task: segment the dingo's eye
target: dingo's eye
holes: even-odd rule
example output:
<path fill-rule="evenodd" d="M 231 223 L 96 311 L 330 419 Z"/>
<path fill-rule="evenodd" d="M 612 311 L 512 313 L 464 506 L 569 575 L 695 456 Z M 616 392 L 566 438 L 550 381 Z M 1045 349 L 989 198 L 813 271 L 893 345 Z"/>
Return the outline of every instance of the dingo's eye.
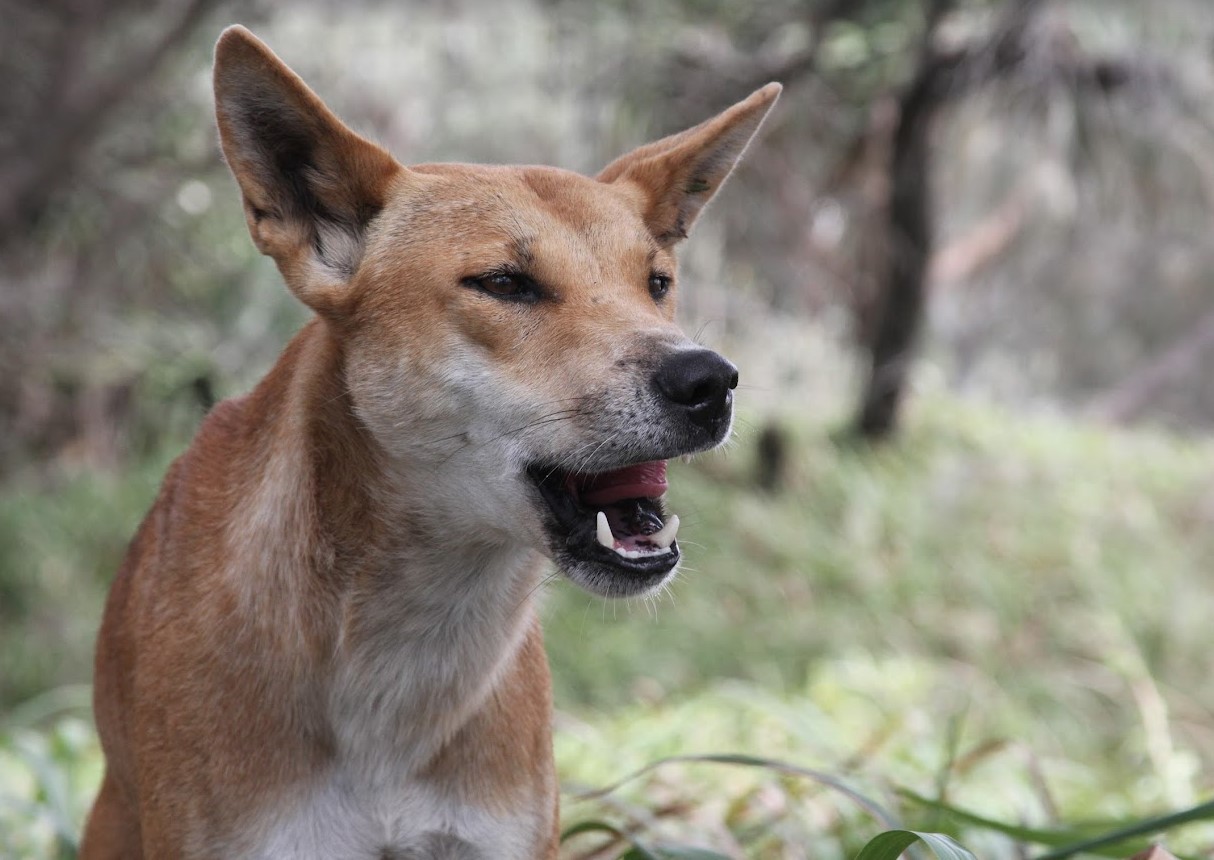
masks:
<path fill-rule="evenodd" d="M 509 272 L 494 272 L 480 276 L 466 279 L 465 284 L 497 298 L 519 301 L 529 302 L 538 300 L 541 296 L 538 286 L 531 280 L 523 275 Z"/>
<path fill-rule="evenodd" d="M 664 298 L 669 291 L 671 284 L 671 278 L 667 275 L 655 272 L 649 276 L 648 286 L 651 296 L 656 300 L 660 300 Z"/>

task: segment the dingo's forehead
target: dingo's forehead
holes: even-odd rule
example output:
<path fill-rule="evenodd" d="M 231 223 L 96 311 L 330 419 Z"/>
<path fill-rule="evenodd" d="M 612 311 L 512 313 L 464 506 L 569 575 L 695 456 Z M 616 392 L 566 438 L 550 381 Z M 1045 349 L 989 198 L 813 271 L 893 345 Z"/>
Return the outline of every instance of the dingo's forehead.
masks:
<path fill-rule="evenodd" d="M 674 257 L 659 246 L 644 222 L 638 195 L 629 184 L 608 185 L 569 171 L 544 167 L 508 167 L 457 165 L 424 165 L 411 168 L 402 178 L 381 217 L 383 230 L 398 250 L 424 247 L 428 256 L 435 260 L 435 242 L 443 244 L 446 259 L 472 265 L 495 265 L 504 252 L 516 258 L 517 264 L 526 268 L 560 266 L 563 272 L 577 270 L 584 278 L 605 265 L 618 264 L 634 270 L 660 260 L 671 269 Z"/>
<path fill-rule="evenodd" d="M 600 231 L 605 221 L 615 223 L 633 234 L 638 241 L 652 241 L 641 215 L 642 200 L 634 186 L 604 183 L 571 171 L 545 166 L 512 166 L 449 164 L 423 164 L 409 167 L 410 172 L 433 179 L 432 194 L 407 195 L 412 206 L 429 212 L 458 211 L 461 204 L 474 204 L 482 207 L 480 213 L 500 214 L 508 212 L 517 216 L 545 216 L 578 231 Z"/>

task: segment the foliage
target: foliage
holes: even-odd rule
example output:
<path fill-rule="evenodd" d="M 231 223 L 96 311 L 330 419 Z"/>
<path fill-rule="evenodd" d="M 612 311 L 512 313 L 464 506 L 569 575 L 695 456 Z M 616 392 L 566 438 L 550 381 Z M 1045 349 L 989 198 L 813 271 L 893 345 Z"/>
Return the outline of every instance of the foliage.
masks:
<path fill-rule="evenodd" d="M 75 856 L 81 823 L 100 782 L 102 762 L 88 707 L 90 690 L 86 687 L 61 687 L 38 696 L 6 715 L 0 726 L 0 855 L 9 858 L 51 858 L 67 860 Z"/>
<path fill-rule="evenodd" d="M 210 0 L 87 2 L 79 8 L 44 4 L 22 9 L 0 36 L 0 64 L 17 85 L 0 95 L 0 150 L 10 156 L 0 181 L 0 207 L 13 214 L 15 229 L 0 231 L 0 476 L 58 456 L 95 465 L 143 457 L 156 446 L 164 404 L 189 402 L 198 387 L 234 391 L 262 369 L 301 316 L 246 236 L 237 195 L 218 156 L 207 77 L 211 47 L 221 25 L 237 18 L 254 27 L 354 126 L 390 146 L 402 159 L 546 162 L 589 172 L 647 137 L 696 122 L 774 76 L 788 83 L 780 109 L 687 250 L 687 278 L 760 298 L 764 311 L 869 320 L 886 244 L 880 238 L 893 95 L 913 76 L 932 8 L 949 10 L 936 29 L 943 47 L 980 42 L 1007 3 L 984 0 L 779 0 L 769 3 L 519 0 L 491 6 L 361 2 L 356 9 L 315 3 L 230 6 Z M 1214 22 L 1200 0 L 1169 0 L 1149 6 L 1122 0 L 1053 0 L 1032 45 L 1043 70 L 976 94 L 942 116 L 933 137 L 939 245 L 930 318 L 934 350 L 953 385 L 1017 401 L 1089 402 L 1120 416 L 1199 424 L 1212 412 L 1201 366 L 1214 326 L 1207 286 L 1214 264 L 1205 236 L 1212 195 L 1209 39 Z M 1126 98 L 1106 99 L 1076 88 L 1054 62 L 1073 55 L 1118 61 L 1145 83 Z M 46 163 L 44 152 L 70 157 L 38 201 L 17 204 L 12 187 Z M 59 134 L 75 109 L 91 115 L 103 104 L 111 107 L 81 135 Z M 694 299 L 693 319 L 709 319 L 728 298 Z M 132 74 L 152 54 L 156 73 Z"/>
<path fill-rule="evenodd" d="M 0 654 L 4 654 L 0 678 L 0 712 L 48 688 L 67 683 L 88 682 L 91 678 L 91 653 L 103 599 L 131 536 L 149 505 L 172 454 L 167 450 L 149 455 L 136 467 L 121 474 L 64 467 L 0 486 Z"/>

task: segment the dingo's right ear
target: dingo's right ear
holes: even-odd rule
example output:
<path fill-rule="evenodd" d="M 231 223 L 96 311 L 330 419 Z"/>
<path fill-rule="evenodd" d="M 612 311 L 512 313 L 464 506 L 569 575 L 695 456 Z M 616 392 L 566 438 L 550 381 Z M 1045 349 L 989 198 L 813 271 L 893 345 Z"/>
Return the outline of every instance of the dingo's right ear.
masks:
<path fill-rule="evenodd" d="M 606 167 L 597 178 L 608 183 L 632 183 L 643 195 L 643 214 L 650 231 L 660 244 L 668 247 L 685 238 L 700 212 L 729 176 L 783 89 L 779 83 L 770 83 L 719 115 L 685 131 L 643 146 L 617 159 Z"/>
<path fill-rule="evenodd" d="M 292 291 L 313 309 L 326 314 L 339 312 L 348 282 L 361 263 L 365 228 L 385 204 L 388 182 L 402 167 L 384 150 L 348 129 L 270 49 L 243 27 L 232 26 L 221 35 L 215 50 L 214 84 L 219 131 L 224 155 L 241 189 L 248 226 L 257 248 L 274 259 Z"/>

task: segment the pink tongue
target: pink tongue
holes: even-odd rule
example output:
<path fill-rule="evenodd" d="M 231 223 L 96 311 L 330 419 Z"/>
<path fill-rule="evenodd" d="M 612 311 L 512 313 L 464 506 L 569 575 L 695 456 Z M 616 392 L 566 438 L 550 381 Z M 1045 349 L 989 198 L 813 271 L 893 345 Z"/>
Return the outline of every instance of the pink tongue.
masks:
<path fill-rule="evenodd" d="M 667 463 L 663 460 L 645 463 L 609 472 L 577 477 L 578 491 L 582 500 L 591 505 L 604 505 L 635 498 L 656 498 L 665 493 L 668 487 L 666 476 Z"/>

